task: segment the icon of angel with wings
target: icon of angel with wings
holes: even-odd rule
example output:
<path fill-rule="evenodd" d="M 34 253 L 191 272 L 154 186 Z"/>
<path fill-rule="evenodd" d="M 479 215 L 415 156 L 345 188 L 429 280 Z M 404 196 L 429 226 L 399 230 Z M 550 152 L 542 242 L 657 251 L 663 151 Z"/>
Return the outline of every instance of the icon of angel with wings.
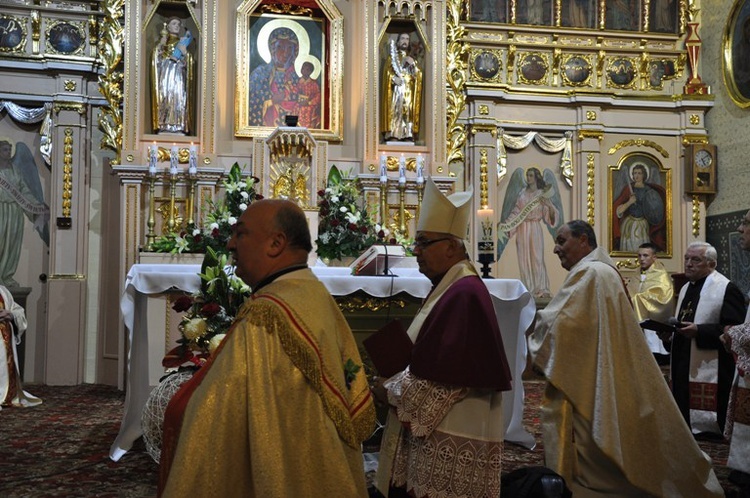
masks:
<path fill-rule="evenodd" d="M 564 223 L 563 212 L 558 184 L 552 171 L 546 168 L 543 174 L 537 166 L 526 169 L 518 168 L 512 173 L 503 203 L 501 221 L 498 225 L 498 245 L 497 254 L 498 260 L 510 239 L 515 236 L 518 261 L 521 280 L 534 297 L 546 298 L 551 296 L 550 288 L 544 257 L 544 227 L 550 233 L 553 239 L 558 228 Z"/>
<path fill-rule="evenodd" d="M 49 246 L 49 208 L 45 202 L 40 176 L 31 150 L 22 142 L 14 143 L 10 138 L 0 137 L 0 234 L 0 284 L 10 287 L 18 285 L 13 278 L 17 268 L 22 246 L 24 229 L 24 215 L 30 220 L 44 242 Z"/>

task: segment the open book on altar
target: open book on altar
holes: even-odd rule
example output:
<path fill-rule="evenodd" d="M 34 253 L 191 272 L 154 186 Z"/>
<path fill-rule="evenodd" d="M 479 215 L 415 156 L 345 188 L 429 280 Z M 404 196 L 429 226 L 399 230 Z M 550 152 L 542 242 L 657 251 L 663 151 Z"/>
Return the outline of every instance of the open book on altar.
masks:
<path fill-rule="evenodd" d="M 402 245 L 393 245 L 375 244 L 363 252 L 350 266 L 353 275 L 388 275 L 390 270 L 403 260 L 406 255 L 405 250 Z"/>
<path fill-rule="evenodd" d="M 378 374 L 383 377 L 390 377 L 405 369 L 410 363 L 413 344 L 407 333 L 407 331 L 400 320 L 395 319 L 363 340 L 363 344 Z"/>

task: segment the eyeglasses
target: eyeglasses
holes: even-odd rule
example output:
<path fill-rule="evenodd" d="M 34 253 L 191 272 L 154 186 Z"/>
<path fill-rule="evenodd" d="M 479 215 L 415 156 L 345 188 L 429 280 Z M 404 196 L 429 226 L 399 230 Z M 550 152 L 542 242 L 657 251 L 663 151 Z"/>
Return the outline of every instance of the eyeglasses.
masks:
<path fill-rule="evenodd" d="M 419 249 L 422 250 L 426 248 L 435 243 L 451 239 L 451 237 L 444 237 L 442 238 L 434 239 L 430 240 L 430 239 L 415 240 L 411 247 L 411 250 Z"/>
<path fill-rule="evenodd" d="M 745 227 L 750 226 L 750 220 L 746 219 L 744 219 L 740 222 L 740 226 Z"/>

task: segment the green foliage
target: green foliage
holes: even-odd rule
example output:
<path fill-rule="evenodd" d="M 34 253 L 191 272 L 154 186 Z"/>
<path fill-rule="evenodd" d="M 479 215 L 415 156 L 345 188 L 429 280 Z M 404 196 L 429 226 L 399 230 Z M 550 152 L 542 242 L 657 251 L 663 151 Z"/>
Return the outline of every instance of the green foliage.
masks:
<path fill-rule="evenodd" d="M 225 191 L 224 199 L 215 202 L 208 200 L 201 210 L 203 217 L 202 225 L 190 224 L 181 232 L 158 237 L 153 244 L 153 250 L 157 252 L 184 253 L 206 253 L 209 248 L 217 252 L 226 252 L 226 245 L 232 233 L 232 228 L 241 214 L 253 201 L 262 199 L 262 195 L 258 194 L 255 189 L 258 179 L 252 176 L 242 177 L 242 170 L 236 162 L 231 168 L 227 178 L 223 183 Z"/>
<path fill-rule="evenodd" d="M 354 181 L 344 180 L 338 183 L 334 181 L 326 189 L 318 192 L 319 223 L 318 236 L 316 240 L 317 253 L 320 258 L 332 260 L 350 256 L 358 256 L 376 241 L 376 235 L 374 227 L 365 208 L 359 204 L 363 198 L 362 194 Z"/>

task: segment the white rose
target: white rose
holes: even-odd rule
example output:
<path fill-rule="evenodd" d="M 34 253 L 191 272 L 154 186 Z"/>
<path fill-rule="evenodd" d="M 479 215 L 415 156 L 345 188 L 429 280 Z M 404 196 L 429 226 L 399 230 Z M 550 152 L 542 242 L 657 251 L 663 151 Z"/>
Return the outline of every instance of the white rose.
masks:
<path fill-rule="evenodd" d="M 210 224 L 209 228 L 212 230 L 217 229 L 219 228 L 219 224 L 215 222 L 214 222 Z"/>
<path fill-rule="evenodd" d="M 202 318 L 194 318 L 187 321 L 183 326 L 183 333 L 186 339 L 192 341 L 206 334 L 207 329 L 207 325 L 206 321 Z"/>
<path fill-rule="evenodd" d="M 345 206 L 341 206 L 339 209 L 342 213 L 346 213 L 348 210 L 349 209 Z"/>
<path fill-rule="evenodd" d="M 197 228 L 193 230 L 192 235 L 195 236 L 199 235 L 201 232 L 201 230 Z"/>
<path fill-rule="evenodd" d="M 325 189 L 325 193 L 331 193 L 332 191 L 330 187 Z"/>
<path fill-rule="evenodd" d="M 237 223 L 237 219 L 235 217 L 231 216 L 227 220 L 230 225 L 235 225 Z"/>
<path fill-rule="evenodd" d="M 332 196 L 331 198 L 331 202 L 336 203 L 340 202 L 339 201 L 339 197 L 337 196 Z"/>
<path fill-rule="evenodd" d="M 245 191 L 242 191 L 241 193 L 241 197 L 244 199 L 248 199 L 249 198 L 249 194 Z"/>
<path fill-rule="evenodd" d="M 244 212 L 247 208 L 248 207 L 246 203 L 240 203 L 238 207 L 239 207 L 239 210 Z"/>
<path fill-rule="evenodd" d="M 214 336 L 209 340 L 208 348 L 210 354 L 213 354 L 214 352 L 219 346 L 222 342 L 226 336 L 226 334 L 218 334 Z"/>

